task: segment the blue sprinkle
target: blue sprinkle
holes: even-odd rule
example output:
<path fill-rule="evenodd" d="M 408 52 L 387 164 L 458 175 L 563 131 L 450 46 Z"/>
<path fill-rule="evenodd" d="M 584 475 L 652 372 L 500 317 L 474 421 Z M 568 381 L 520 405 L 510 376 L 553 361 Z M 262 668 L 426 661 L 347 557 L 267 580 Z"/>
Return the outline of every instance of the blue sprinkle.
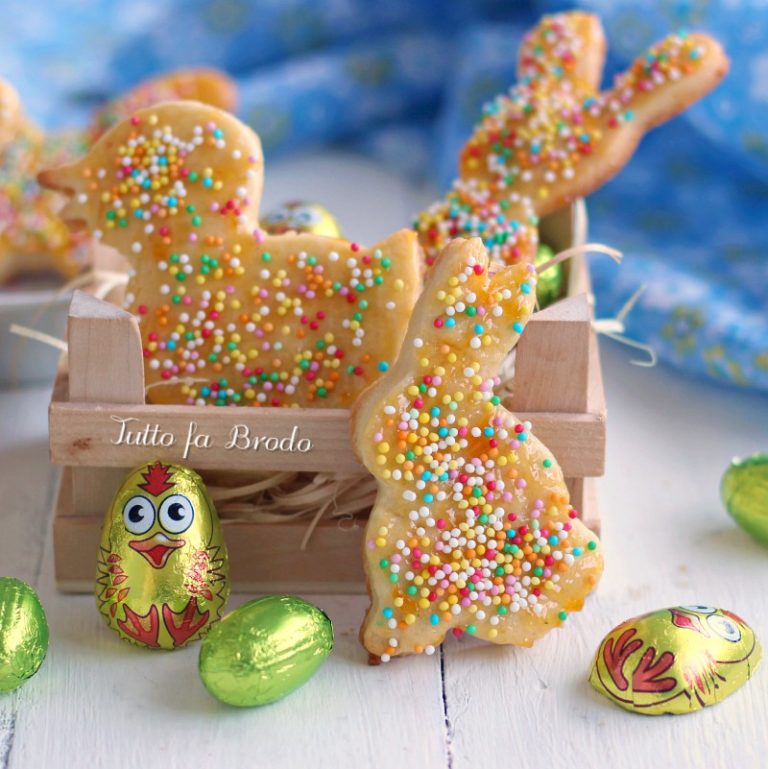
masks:
<path fill-rule="evenodd" d="M 489 437 L 493 435 L 494 431 L 492 427 L 488 426 L 484 428 L 483 433 L 485 436 Z"/>
<path fill-rule="evenodd" d="M 523 323 L 517 322 L 513 324 L 513 329 L 516 333 L 521 334 L 524 329 Z"/>
<path fill-rule="evenodd" d="M 439 416 L 441 412 L 439 407 L 435 406 L 433 406 L 430 410 L 430 415 L 433 417 L 437 417 Z"/>
<path fill-rule="evenodd" d="M 385 618 L 389 619 L 393 617 L 393 609 L 388 607 L 384 609 L 383 609 L 382 613 Z"/>
<path fill-rule="evenodd" d="M 454 318 L 450 317 L 445 320 L 445 326 L 449 328 L 453 328 L 454 327 L 456 322 Z"/>
<path fill-rule="evenodd" d="M 430 493 L 424 495 L 424 501 L 429 504 L 433 502 L 434 502 L 434 496 Z"/>
<path fill-rule="evenodd" d="M 581 547 L 574 547 L 572 553 L 573 555 L 577 557 L 582 555 L 583 551 Z"/>
<path fill-rule="evenodd" d="M 213 181 L 211 177 L 205 177 L 202 182 L 204 187 L 209 188 L 213 185 Z"/>
<path fill-rule="evenodd" d="M 436 614 L 432 614 L 430 617 L 430 623 L 433 625 L 438 625 L 440 621 L 440 617 Z"/>
<path fill-rule="evenodd" d="M 527 440 L 528 436 L 525 432 L 519 432 L 521 433 L 517 434 L 517 438 L 520 442 L 524 442 Z"/>
<path fill-rule="evenodd" d="M 559 537 L 555 535 L 551 535 L 548 540 L 550 545 L 557 545 L 559 541 Z"/>
<path fill-rule="evenodd" d="M 474 326 L 474 332 L 479 335 L 483 333 L 484 332 L 484 328 L 482 325 L 478 324 Z"/>
<path fill-rule="evenodd" d="M 520 287 L 521 291 L 525 294 L 530 294 L 531 290 L 531 286 L 526 282 L 525 282 L 520 285 Z"/>
<path fill-rule="evenodd" d="M 378 364 L 378 368 L 380 372 L 385 372 L 388 370 L 389 366 L 388 362 L 384 361 L 382 361 Z"/>

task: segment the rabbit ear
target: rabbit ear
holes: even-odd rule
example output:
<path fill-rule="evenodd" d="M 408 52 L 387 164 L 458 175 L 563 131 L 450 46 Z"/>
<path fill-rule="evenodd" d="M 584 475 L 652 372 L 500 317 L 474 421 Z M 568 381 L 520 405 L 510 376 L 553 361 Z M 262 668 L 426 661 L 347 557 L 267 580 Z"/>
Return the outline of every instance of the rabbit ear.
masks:
<path fill-rule="evenodd" d="M 529 263 L 508 266 L 494 273 L 489 272 L 489 253 L 479 238 L 453 240 L 441 254 L 428 276 L 412 320 L 404 347 L 410 342 L 416 358 L 424 357 L 423 350 L 451 364 L 471 364 L 482 374 L 494 376 L 504 358 L 516 342 L 535 305 L 536 271 Z"/>
<path fill-rule="evenodd" d="M 544 77 L 521 82 L 509 95 L 497 98 L 463 149 L 460 163 L 462 179 L 490 191 L 499 203 L 528 200 L 535 216 L 543 216 L 596 189 L 617 173 L 629 159 L 646 131 L 672 117 L 713 89 L 728 71 L 728 61 L 719 44 L 705 35 L 672 35 L 637 59 L 630 69 L 618 78 L 613 89 L 600 95 L 580 84 Z"/>
<path fill-rule="evenodd" d="M 263 158 L 259 140 L 252 130 L 228 113 L 198 102 L 184 101 L 163 103 L 140 111 L 112 128 L 76 163 L 42 172 L 38 179 L 43 186 L 64 193 L 69 199 L 62 212 L 62 218 L 75 228 L 84 227 L 129 258 L 142 253 L 151 253 L 157 258 L 163 258 L 198 241 L 198 233 L 205 233 L 206 243 L 248 234 L 256 229 L 263 178 Z"/>
<path fill-rule="evenodd" d="M 109 128 L 139 110 L 164 101 L 179 100 L 195 100 L 228 111 L 234 111 L 237 99 L 237 90 L 233 81 L 223 73 L 213 69 L 197 69 L 195 70 L 179 70 L 144 81 L 121 96 L 107 103 L 94 115 L 87 133 L 89 142 L 93 143 Z"/>
<path fill-rule="evenodd" d="M 378 382 L 363 393 L 356 404 L 354 422 L 358 436 L 378 423 L 385 433 L 393 427 L 380 424 L 384 418 L 378 408 L 382 401 L 392 405 L 403 397 L 410 398 L 429 382 L 424 380 L 423 373 L 437 371 L 445 384 L 466 393 L 490 391 L 493 387 L 503 360 L 513 347 L 534 309 L 536 277 L 535 268 L 527 263 L 504 267 L 494 274 L 489 272 L 489 255 L 479 238 L 453 240 L 427 275 L 426 283 L 413 311 L 406 336 L 395 364 Z M 468 415 L 484 407 L 481 400 L 464 405 L 464 414 Z M 369 445 L 358 437 L 357 446 Z"/>
<path fill-rule="evenodd" d="M 527 33 L 522 43 L 518 58 L 518 79 L 522 82 L 533 79 L 571 80 L 590 90 L 599 89 L 605 58 L 606 44 L 602 26 L 596 15 L 580 12 L 543 16 L 539 24 Z"/>
<path fill-rule="evenodd" d="M 703 34 L 681 34 L 671 35 L 652 47 L 634 61 L 630 68 L 616 77 L 613 87 L 600 96 L 604 108 L 601 115 L 606 132 L 618 127 L 636 136 L 635 143 L 647 131 L 679 114 L 714 88 L 728 73 L 729 61 L 721 46 L 715 39 Z"/>

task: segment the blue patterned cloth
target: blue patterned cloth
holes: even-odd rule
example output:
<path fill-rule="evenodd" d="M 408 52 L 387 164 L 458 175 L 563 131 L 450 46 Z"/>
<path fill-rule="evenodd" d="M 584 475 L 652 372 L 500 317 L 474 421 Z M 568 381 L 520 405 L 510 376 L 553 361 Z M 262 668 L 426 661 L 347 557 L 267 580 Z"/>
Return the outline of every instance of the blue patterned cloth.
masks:
<path fill-rule="evenodd" d="M 433 180 L 445 188 L 455 172 L 457 151 L 469 133 L 485 101 L 514 83 L 514 66 L 519 40 L 538 14 L 574 6 L 553 0 L 451 0 L 387 0 L 110 0 L 3 0 L 0 10 L 0 74 L 18 86 L 30 114 L 50 128 L 81 123 L 93 105 L 158 70 L 205 64 L 224 68 L 237 78 L 241 94 L 240 113 L 261 135 L 270 158 L 310 146 L 342 141 L 414 177 Z M 628 335 L 653 345 L 662 359 L 687 371 L 733 384 L 768 390 L 768 226 L 768 13 L 763 0 L 657 0 L 642 5 L 631 0 L 576 0 L 576 5 L 602 14 L 611 51 L 607 73 L 616 72 L 655 40 L 682 27 L 709 31 L 721 39 L 732 59 L 732 73 L 714 94 L 647 138 L 622 174 L 589 200 L 591 237 L 621 249 L 627 255 L 620 269 L 604 258 L 591 260 L 600 317 L 614 315 L 641 283 L 648 288 L 628 320 Z"/>

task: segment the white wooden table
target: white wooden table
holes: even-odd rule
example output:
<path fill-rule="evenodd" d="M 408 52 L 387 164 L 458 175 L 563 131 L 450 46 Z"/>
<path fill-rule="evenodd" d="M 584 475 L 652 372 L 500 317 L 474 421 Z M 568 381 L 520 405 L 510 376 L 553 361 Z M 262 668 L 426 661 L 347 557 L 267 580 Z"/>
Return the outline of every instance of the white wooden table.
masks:
<path fill-rule="evenodd" d="M 356 638 L 366 601 L 361 597 L 307 596 L 328 612 L 335 624 L 336 647 L 330 659 L 301 691 L 263 710 L 237 710 L 220 705 L 207 694 L 197 676 L 197 647 L 170 653 L 143 652 L 119 641 L 104 625 L 91 596 L 63 596 L 53 582 L 49 510 L 57 472 L 47 460 L 46 388 L 0 392 L 0 574 L 17 576 L 38 588 L 51 626 L 51 647 L 40 673 L 15 694 L 0 697 L 0 769 L 164 767 L 379 768 L 583 767 L 622 768 L 766 767 L 768 752 L 768 671 L 761 669 L 749 684 L 719 706 L 691 716 L 649 718 L 623 712 L 595 693 L 586 681 L 592 655 L 603 633 L 628 616 L 669 605 L 703 603 L 728 607 L 749 620 L 764 643 L 768 643 L 768 553 L 734 526 L 718 500 L 718 479 L 732 456 L 768 449 L 768 399 L 695 381 L 661 368 L 648 370 L 632 367 L 624 350 L 602 345 L 609 410 L 607 475 L 600 485 L 606 572 L 587 608 L 530 650 L 498 648 L 451 636 L 440 655 L 405 659 L 371 669 Z M 326 200 L 341 216 L 350 236 L 367 242 L 405 223 L 429 193 L 417 190 L 361 161 L 346 160 L 340 168 L 326 157 L 298 160 L 266 174 L 270 202 L 298 196 Z M 369 208 L 373 199 L 379 208 L 374 221 Z M 232 608 L 249 596 L 233 596 Z"/>

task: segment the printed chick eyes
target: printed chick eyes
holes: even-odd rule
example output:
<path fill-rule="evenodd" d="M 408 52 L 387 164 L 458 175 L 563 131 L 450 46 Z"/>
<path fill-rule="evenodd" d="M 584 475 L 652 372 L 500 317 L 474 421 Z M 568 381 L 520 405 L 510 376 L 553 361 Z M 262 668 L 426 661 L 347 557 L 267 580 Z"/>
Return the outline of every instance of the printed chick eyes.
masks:
<path fill-rule="evenodd" d="M 728 641 L 735 643 L 741 640 L 741 632 L 737 624 L 729 618 L 721 615 L 712 614 L 707 617 L 707 622 L 714 632 L 722 638 Z"/>
<path fill-rule="evenodd" d="M 279 209 L 269 214 L 266 218 L 269 224 L 281 224 L 288 220 L 288 213 L 286 209 Z"/>
<path fill-rule="evenodd" d="M 717 610 L 716 608 L 704 605 L 685 605 L 680 607 L 682 609 L 697 613 L 710 615 L 715 613 Z"/>
<path fill-rule="evenodd" d="M 168 497 L 162 502 L 159 512 L 159 521 L 162 527 L 170 533 L 177 534 L 181 533 L 190 527 L 194 519 L 194 507 L 192 503 L 186 496 L 179 494 L 175 494 Z"/>
<path fill-rule="evenodd" d="M 317 211 L 310 208 L 298 208 L 294 213 L 294 219 L 301 224 L 313 224 L 319 221 L 320 217 Z"/>
<path fill-rule="evenodd" d="M 154 524 L 156 512 L 154 506 L 150 500 L 145 497 L 140 495 L 136 495 L 127 501 L 123 508 L 123 513 L 124 525 L 128 532 L 139 535 L 147 532 Z"/>

